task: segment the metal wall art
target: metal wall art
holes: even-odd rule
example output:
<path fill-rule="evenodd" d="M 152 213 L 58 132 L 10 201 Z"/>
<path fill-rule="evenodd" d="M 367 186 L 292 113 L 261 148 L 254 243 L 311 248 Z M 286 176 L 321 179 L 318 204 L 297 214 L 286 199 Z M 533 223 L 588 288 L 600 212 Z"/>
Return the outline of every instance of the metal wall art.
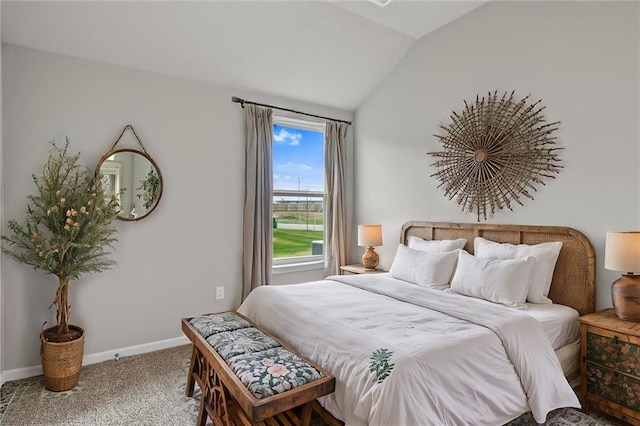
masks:
<path fill-rule="evenodd" d="M 529 95 L 520 100 L 514 99 L 514 92 L 505 92 L 500 99 L 496 91 L 483 98 L 476 97 L 475 103 L 465 103 L 465 109 L 460 113 L 452 112 L 450 124 L 439 126 L 444 135 L 434 135 L 442 144 L 443 151 L 427 153 L 439 159 L 430 165 L 439 170 L 431 176 L 440 181 L 438 188 L 443 187 L 445 194 L 450 200 L 455 197 L 464 212 L 476 212 L 478 221 L 482 218 L 486 221 L 489 210 L 493 215 L 496 210 L 506 208 L 511 209 L 512 201 L 522 205 L 521 196 L 533 199 L 528 189 L 536 191 L 535 184 L 545 185 L 544 178 L 554 178 L 562 166 L 557 154 L 563 148 L 556 146 L 556 137 L 551 136 L 560 122 L 546 124 L 542 112 L 545 108 L 539 102 L 529 103 Z"/>

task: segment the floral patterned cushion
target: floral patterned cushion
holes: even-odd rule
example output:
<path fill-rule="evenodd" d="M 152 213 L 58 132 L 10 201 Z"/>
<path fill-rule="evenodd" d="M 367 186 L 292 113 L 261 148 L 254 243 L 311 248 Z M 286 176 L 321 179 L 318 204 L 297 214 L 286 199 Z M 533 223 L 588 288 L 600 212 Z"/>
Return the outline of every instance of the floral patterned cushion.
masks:
<path fill-rule="evenodd" d="M 227 312 L 225 313 L 199 316 L 192 318 L 189 322 L 205 339 L 214 334 L 250 327 L 252 325 L 235 313 Z"/>
<path fill-rule="evenodd" d="M 281 346 L 279 343 L 258 329 L 251 327 L 232 331 L 215 334 L 210 336 L 207 341 L 211 346 L 225 361 L 238 355 L 249 354 Z"/>
<path fill-rule="evenodd" d="M 239 355 L 227 361 L 229 365 L 236 375 L 247 388 L 258 400 L 281 393 L 325 377 L 324 375 L 305 361 L 284 348 L 278 347 L 264 351 L 251 354 Z"/>

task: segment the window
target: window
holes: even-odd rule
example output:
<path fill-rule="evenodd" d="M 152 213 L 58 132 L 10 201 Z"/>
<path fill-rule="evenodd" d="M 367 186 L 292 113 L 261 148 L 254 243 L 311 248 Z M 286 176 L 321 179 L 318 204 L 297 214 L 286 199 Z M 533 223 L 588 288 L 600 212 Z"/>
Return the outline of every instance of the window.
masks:
<path fill-rule="evenodd" d="M 325 124 L 278 116 L 274 116 L 273 143 L 273 243 L 274 273 L 308 269 L 321 268 L 323 261 L 324 234 L 323 230 L 324 216 L 324 140 Z"/>

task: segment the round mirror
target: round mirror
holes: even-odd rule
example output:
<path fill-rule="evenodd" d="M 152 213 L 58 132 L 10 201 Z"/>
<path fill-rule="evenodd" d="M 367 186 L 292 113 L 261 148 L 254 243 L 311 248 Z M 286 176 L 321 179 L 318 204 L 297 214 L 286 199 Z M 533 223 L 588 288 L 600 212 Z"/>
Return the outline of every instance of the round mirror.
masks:
<path fill-rule="evenodd" d="M 154 160 L 146 153 L 133 149 L 120 149 L 107 152 L 101 159 L 96 169 L 96 175 L 101 174 L 105 190 L 107 196 L 117 195 L 120 205 L 120 212 L 116 218 L 127 221 L 134 221 L 142 219 L 151 213 L 156 207 L 162 195 L 163 183 L 161 172 Z"/>

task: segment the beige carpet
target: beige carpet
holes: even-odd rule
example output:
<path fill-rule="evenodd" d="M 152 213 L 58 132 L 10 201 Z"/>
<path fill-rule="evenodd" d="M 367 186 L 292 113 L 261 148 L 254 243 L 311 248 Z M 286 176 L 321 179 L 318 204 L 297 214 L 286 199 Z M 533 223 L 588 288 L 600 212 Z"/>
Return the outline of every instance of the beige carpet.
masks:
<path fill-rule="evenodd" d="M 186 398 L 184 392 L 191 351 L 191 347 L 186 345 L 155 352 L 123 358 L 118 361 L 109 361 L 84 367 L 78 387 L 68 392 L 56 393 L 45 390 L 42 376 L 5 383 L 0 390 L 0 424 L 4 426 L 51 426 L 128 425 L 180 426 L 194 425 L 197 416 L 198 400 L 194 398 Z M 585 426 L 606 425 L 619 425 L 623 423 L 605 419 L 601 416 L 588 416 L 573 409 L 562 409 L 548 415 L 547 426 L 576 425 Z M 511 422 L 509 426 L 528 426 L 536 424 L 528 413 Z M 321 421 L 316 419 L 313 425 L 322 425 Z"/>
<path fill-rule="evenodd" d="M 197 414 L 197 401 L 185 397 L 184 391 L 191 352 L 190 346 L 186 345 L 141 355 L 132 356 L 83 367 L 78 387 L 70 391 L 57 393 L 46 390 L 42 376 L 6 383 L 2 388 L 2 396 L 11 398 L 0 422 L 3 425 L 29 426 L 44 425 L 194 425 Z"/>

